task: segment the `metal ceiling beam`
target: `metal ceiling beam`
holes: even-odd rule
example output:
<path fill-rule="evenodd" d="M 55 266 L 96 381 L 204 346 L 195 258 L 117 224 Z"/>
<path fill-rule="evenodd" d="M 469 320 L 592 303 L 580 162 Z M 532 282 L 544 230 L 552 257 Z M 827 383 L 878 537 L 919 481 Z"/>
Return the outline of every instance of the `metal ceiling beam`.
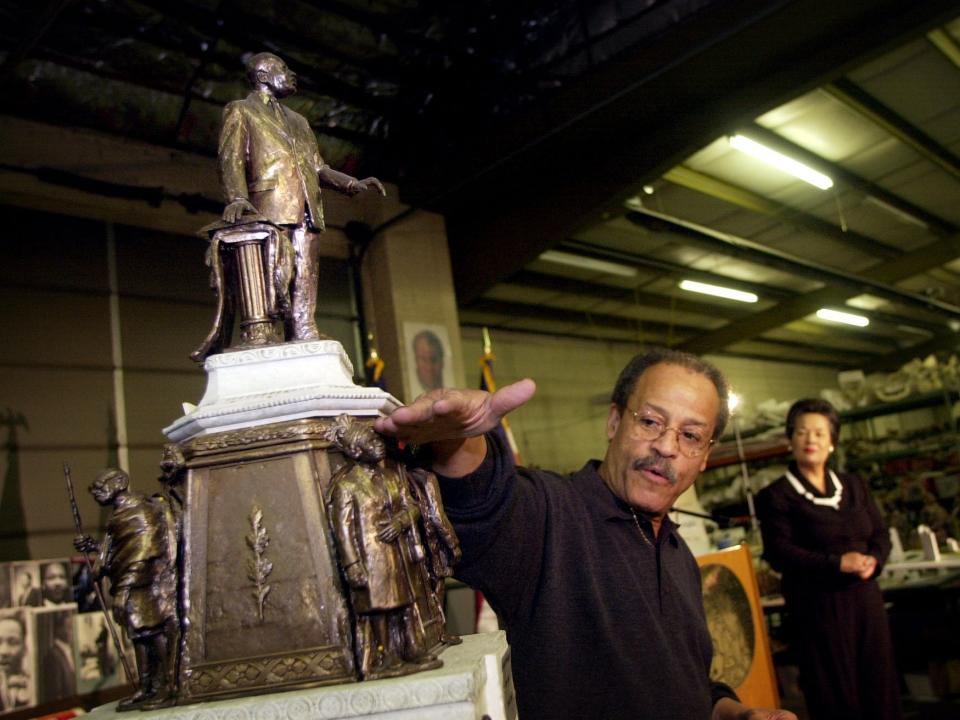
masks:
<path fill-rule="evenodd" d="M 299 92 L 307 91 L 341 100 L 354 106 L 376 112 L 384 112 L 388 105 L 387 101 L 316 67 L 299 62 L 298 57 L 286 55 L 283 60 L 298 74 Z M 263 37 L 246 31 L 246 27 L 238 23 L 219 23 L 215 13 L 208 13 L 202 20 L 217 30 L 220 38 L 246 50 L 257 49 L 263 47 Z M 149 26 L 136 28 L 136 35 L 162 48 L 185 55 L 198 63 L 204 51 L 198 46 L 192 48 L 189 44 L 179 43 L 174 48 L 166 37 L 162 37 Z M 197 24 L 197 16 L 178 7 L 176 3 L 154 4 L 144 0 L 158 12 L 173 16 L 195 28 Z M 237 78 L 242 75 L 242 61 L 240 55 L 218 51 L 213 47 L 215 61 L 225 68 L 236 68 Z M 108 28 L 114 32 L 131 31 L 130 27 L 118 27 L 115 22 Z M 214 37 L 203 30 L 195 31 L 205 37 L 212 47 Z M 311 47 L 302 51 L 311 54 L 317 52 L 317 48 Z M 104 22 L 109 19 L 104 16 L 94 16 Z"/>
<path fill-rule="evenodd" d="M 853 231 L 843 229 L 818 217 L 766 198 L 734 184 L 682 165 L 670 170 L 663 175 L 664 179 L 674 184 L 760 214 L 776 218 L 798 228 L 803 229 L 855 248 L 873 257 L 890 258 L 899 256 L 902 251 L 869 237 Z"/>
<path fill-rule="evenodd" d="M 569 250 L 577 254 L 600 259 L 617 261 L 652 270 L 656 270 L 673 277 L 693 279 L 754 293 L 762 297 L 774 299 L 792 297 L 795 293 L 775 286 L 753 282 L 749 282 L 691 268 L 687 266 L 612 248 L 604 247 L 582 240 L 570 239 L 561 242 L 557 247 L 558 249 Z"/>
<path fill-rule="evenodd" d="M 566 323 L 573 325 L 592 325 L 622 331 L 631 331 L 642 334 L 645 329 L 654 331 L 664 335 L 674 335 L 679 334 L 685 336 L 695 333 L 702 332 L 701 328 L 667 322 L 651 321 L 623 316 L 566 309 L 549 306 L 498 300 L 483 298 L 473 302 L 467 307 L 470 311 L 488 313 L 510 317 L 516 319 L 532 319 Z"/>
<path fill-rule="evenodd" d="M 937 354 L 943 352 L 953 354 L 960 354 L 960 335 L 953 333 L 943 335 L 865 363 L 863 368 L 865 372 L 892 372 L 897 370 L 907 363 L 916 358 L 924 358 L 931 354 Z"/>
<path fill-rule="evenodd" d="M 728 276 L 704 271 L 695 271 L 685 266 L 654 259 L 581 241 L 565 241 L 557 247 L 571 250 L 578 254 L 603 260 L 612 260 L 635 266 L 656 270 L 675 277 L 684 277 L 755 293 L 762 298 L 775 301 L 799 297 L 801 293 L 774 286 L 741 281 Z M 910 325 L 934 334 L 943 333 L 943 322 L 919 317 L 913 314 L 898 313 L 894 308 L 883 311 L 869 310 L 872 319 L 892 325 Z M 609 291 L 628 292 L 592 283 L 582 283 L 585 287 L 571 286 L 570 292 L 589 294 L 588 288 L 604 287 L 603 298 Z M 746 306 L 732 305 L 724 312 L 743 311 L 736 313 L 743 318 L 756 310 Z M 940 312 L 926 313 L 931 318 L 941 318 Z M 526 277 L 527 271 L 522 271 L 514 277 Z M 654 295 L 666 300 L 668 296 Z M 570 281 L 563 279 L 563 287 Z M 721 305 L 710 305 L 712 309 Z M 545 278 L 555 278 L 551 274 Z M 687 303 L 695 301 L 685 299 Z"/>
<path fill-rule="evenodd" d="M 921 265 L 928 267 L 926 255 L 927 247 L 891 259 L 860 273 L 854 273 L 798 257 L 756 242 L 650 210 L 646 209 L 627 212 L 627 219 L 642 227 L 675 233 L 703 246 L 725 254 L 781 269 L 787 272 L 799 273 L 822 282 L 835 283 L 849 289 L 848 296 L 868 292 L 899 302 L 937 311 L 960 318 L 960 307 L 896 287 L 880 277 L 884 273 L 897 275 L 899 279 L 920 273 L 901 274 L 900 263 L 906 258 L 909 266 Z M 884 267 L 883 272 L 875 270 L 879 267 Z"/>
<path fill-rule="evenodd" d="M 468 312 L 504 316 L 511 319 L 499 326 L 517 330 L 516 324 L 510 326 L 510 320 L 531 319 L 575 325 L 590 326 L 621 332 L 642 335 L 652 332 L 679 342 L 676 336 L 702 332 L 699 328 L 671 323 L 634 319 L 621 316 L 564 309 L 547 306 L 496 300 L 483 299 L 475 302 L 468 308 Z M 754 342 L 792 353 L 809 347 L 803 343 L 786 340 L 762 338 Z M 841 343 L 836 345 L 823 345 L 819 349 L 826 354 L 835 353 L 839 363 L 845 353 L 847 362 L 858 363 L 849 359 L 850 350 Z M 879 350 L 872 353 L 861 347 L 855 352 L 859 356 L 879 354 Z"/>
<path fill-rule="evenodd" d="M 889 133 L 901 142 L 909 146 L 924 158 L 960 181 L 960 159 L 947 148 L 907 121 L 898 114 L 847 78 L 841 78 L 825 86 L 825 90 L 846 105 Z"/>
<path fill-rule="evenodd" d="M 636 288 L 624 288 L 598 284 L 549 274 L 525 270 L 518 273 L 502 282 L 541 290 L 592 298 L 601 301 L 610 301 L 664 308 L 666 306 L 679 311 L 729 319 L 739 318 L 746 314 L 748 310 L 719 302 L 699 302 L 689 299 L 689 293 L 684 293 L 685 297 L 681 297 L 645 292 Z"/>
<path fill-rule="evenodd" d="M 715 138 L 718 128 L 733 127 L 836 75 L 837 69 L 955 12 L 955 0 L 929 0 L 921 4 L 894 0 L 849 0 L 833 4 L 825 16 L 822 2 L 795 0 L 775 4 L 758 0 L 731 0 L 706 6 L 687 22 L 680 23 L 538 102 L 525 117 L 513 119 L 509 128 L 477 128 L 451 151 L 449 144 L 435 143 L 449 172 L 436 172 L 428 162 L 428 173 L 410 175 L 404 187 L 411 201 L 446 213 L 458 299 L 466 302 L 531 261 L 545 249 L 601 217 L 649 182 Z"/>
<path fill-rule="evenodd" d="M 939 28 L 928 33 L 927 38 L 940 52 L 958 68 L 960 68 L 960 45 L 945 29 Z"/>
<path fill-rule="evenodd" d="M 783 301 L 773 308 L 760 312 L 716 330 L 701 335 L 683 344 L 682 349 L 696 353 L 716 352 L 731 344 L 745 340 L 813 313 L 819 308 L 832 305 L 841 305 L 852 295 L 848 289 L 832 285 L 810 293 Z M 944 256 L 960 257 L 960 235 L 938 241 L 921 249 L 909 252 L 899 258 L 887 261 L 865 271 L 862 275 L 887 283 L 895 282 L 923 272 L 924 267 L 934 267 L 944 264 Z"/>
<path fill-rule="evenodd" d="M 935 235 L 948 236 L 958 232 L 958 228 L 950 222 L 843 167 L 836 163 L 829 161 L 770 130 L 756 123 L 743 124 L 738 131 L 778 151 L 813 167 L 818 168 L 845 186 L 856 189 L 868 196 L 872 196 L 898 210 L 914 217 L 926 224 Z"/>

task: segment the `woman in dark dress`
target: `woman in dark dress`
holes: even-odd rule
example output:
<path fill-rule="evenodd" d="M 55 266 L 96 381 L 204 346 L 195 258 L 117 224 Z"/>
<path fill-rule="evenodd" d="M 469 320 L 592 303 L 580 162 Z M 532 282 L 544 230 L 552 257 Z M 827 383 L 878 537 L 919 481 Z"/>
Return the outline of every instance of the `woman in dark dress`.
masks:
<path fill-rule="evenodd" d="M 812 719 L 901 719 L 899 686 L 882 595 L 876 579 L 890 551 L 889 534 L 864 483 L 856 476 L 836 474 L 826 466 L 839 434 L 839 416 L 827 401 L 813 399 L 797 401 L 788 412 L 786 430 L 794 458 L 785 475 L 756 495 L 756 507 L 761 526 L 765 558 L 782 576 L 782 589 L 792 629 L 791 643 L 797 654 L 801 686 Z"/>

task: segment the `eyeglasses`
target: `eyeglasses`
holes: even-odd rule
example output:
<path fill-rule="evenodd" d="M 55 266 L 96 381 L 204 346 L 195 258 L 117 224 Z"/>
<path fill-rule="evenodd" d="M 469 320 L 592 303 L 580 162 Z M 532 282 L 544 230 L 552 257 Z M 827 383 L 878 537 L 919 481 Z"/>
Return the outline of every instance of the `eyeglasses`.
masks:
<path fill-rule="evenodd" d="M 692 458 L 700 456 L 709 449 L 714 442 L 713 438 L 707 435 L 703 429 L 697 427 L 679 428 L 668 426 L 660 419 L 655 416 L 644 414 L 625 408 L 633 417 L 633 421 L 631 434 L 633 438 L 651 442 L 660 439 L 667 431 L 671 430 L 675 433 L 679 450 L 685 457 Z"/>

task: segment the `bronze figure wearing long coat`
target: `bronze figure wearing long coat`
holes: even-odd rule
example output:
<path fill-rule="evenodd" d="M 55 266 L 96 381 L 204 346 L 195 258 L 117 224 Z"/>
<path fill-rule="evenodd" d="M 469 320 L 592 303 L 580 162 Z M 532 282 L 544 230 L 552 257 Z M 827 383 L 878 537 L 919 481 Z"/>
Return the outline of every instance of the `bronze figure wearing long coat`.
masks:
<path fill-rule="evenodd" d="M 360 562 L 366 573 L 366 586 L 353 588 L 354 610 L 359 613 L 392 610 L 410 605 L 414 600 L 400 543 L 400 536 L 392 542 L 384 542 L 379 538 L 383 527 L 393 521 L 397 513 L 410 514 L 412 504 L 409 494 L 393 472 L 386 473 L 378 466 L 356 464 L 334 477 L 331 501 L 332 514 L 341 563 L 345 570 Z"/>
<path fill-rule="evenodd" d="M 118 710 L 159 708 L 174 703 L 173 664 L 177 633 L 177 572 L 178 522 L 170 498 L 162 495 L 148 497 L 130 490 L 128 474 L 118 469 L 108 469 L 99 474 L 90 487 L 90 492 L 99 504 L 113 508 L 103 540 L 99 542 L 87 535 L 79 535 L 73 543 L 78 551 L 99 553 L 95 569 L 97 576 L 109 578 L 115 619 L 125 630 L 135 649 L 139 679 L 136 693 L 118 704 Z"/>

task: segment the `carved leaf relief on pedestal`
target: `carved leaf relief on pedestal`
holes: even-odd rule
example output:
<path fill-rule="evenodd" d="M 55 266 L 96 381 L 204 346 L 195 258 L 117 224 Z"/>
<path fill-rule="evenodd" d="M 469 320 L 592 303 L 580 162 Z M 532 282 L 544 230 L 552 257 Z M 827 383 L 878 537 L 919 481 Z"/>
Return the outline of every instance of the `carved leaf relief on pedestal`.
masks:
<path fill-rule="evenodd" d="M 254 585 L 252 593 L 257 606 L 257 619 L 262 622 L 264 618 L 264 608 L 271 586 L 266 582 L 273 568 L 273 563 L 265 557 L 265 553 L 270 541 L 269 536 L 263 524 L 263 512 L 258 506 L 254 505 L 249 516 L 250 525 L 252 530 L 250 534 L 246 536 L 246 542 L 251 551 L 251 556 L 247 561 L 248 578 Z"/>

